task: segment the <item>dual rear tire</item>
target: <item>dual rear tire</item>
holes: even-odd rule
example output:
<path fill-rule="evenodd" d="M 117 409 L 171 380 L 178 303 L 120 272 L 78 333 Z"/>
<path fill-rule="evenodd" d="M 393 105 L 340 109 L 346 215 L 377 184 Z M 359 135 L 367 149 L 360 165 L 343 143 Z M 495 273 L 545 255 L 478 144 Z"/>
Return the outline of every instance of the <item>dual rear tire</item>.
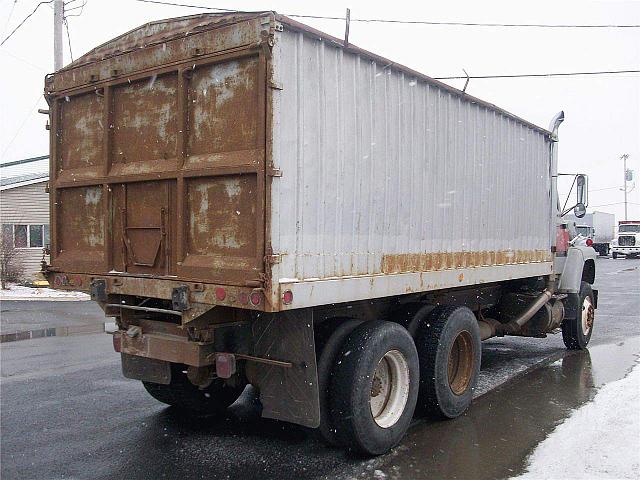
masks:
<path fill-rule="evenodd" d="M 439 418 L 455 418 L 467 409 L 471 401 L 480 367 L 480 334 L 474 314 L 467 307 L 436 307 L 421 322 L 416 332 L 415 341 L 404 326 L 388 321 L 343 322 L 325 344 L 318 363 L 321 416 L 320 433 L 328 443 L 345 447 L 369 455 L 378 455 L 386 452 L 399 443 L 409 427 L 415 411 Z"/>

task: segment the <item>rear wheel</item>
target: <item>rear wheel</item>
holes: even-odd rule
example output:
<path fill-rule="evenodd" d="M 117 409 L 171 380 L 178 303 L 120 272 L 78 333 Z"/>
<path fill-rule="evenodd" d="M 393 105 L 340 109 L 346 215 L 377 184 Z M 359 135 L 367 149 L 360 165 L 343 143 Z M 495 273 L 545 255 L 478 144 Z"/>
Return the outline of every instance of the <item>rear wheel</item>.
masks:
<path fill-rule="evenodd" d="M 325 442 L 332 446 L 338 446 L 340 443 L 336 435 L 336 431 L 337 427 L 333 420 L 331 415 L 330 398 L 331 394 L 330 389 L 331 380 L 333 375 L 338 355 L 343 344 L 348 335 L 362 322 L 358 320 L 346 319 L 342 319 L 335 325 L 330 325 L 330 328 L 334 326 L 330 335 L 324 335 L 329 337 L 323 342 L 317 366 L 318 376 L 320 415 L 320 423 L 318 431 Z"/>
<path fill-rule="evenodd" d="M 414 413 L 418 391 L 419 370 L 417 353 L 413 340 L 405 328 L 392 322 L 371 321 L 362 324 L 353 330 L 346 340 L 337 357 L 330 389 L 332 418 L 336 427 L 336 437 L 341 444 L 363 453 L 373 455 L 383 454 L 399 443 L 408 428 Z"/>
<path fill-rule="evenodd" d="M 422 413 L 441 418 L 455 418 L 464 412 L 471 403 L 481 363 L 481 342 L 478 324 L 474 314 L 466 307 L 440 306 L 435 308 L 419 329 L 416 344 L 420 361 L 421 380 L 418 407 Z"/>
<path fill-rule="evenodd" d="M 214 415 L 222 413 L 225 409 L 238 399 L 244 389 L 244 385 L 235 387 L 227 385 L 222 379 L 216 378 L 207 388 L 200 388 L 190 382 L 185 372 L 188 366 L 177 364 L 171 364 L 171 381 L 169 385 L 146 382 L 142 382 L 148 393 L 158 401 L 186 411 L 201 414 Z"/>
<path fill-rule="evenodd" d="M 575 307 L 567 310 L 567 315 L 563 321 L 562 326 L 562 330 L 563 340 L 567 348 L 573 350 L 580 350 L 586 348 L 591 338 L 595 316 L 594 299 L 593 292 L 590 284 L 582 281 L 580 290 Z"/>

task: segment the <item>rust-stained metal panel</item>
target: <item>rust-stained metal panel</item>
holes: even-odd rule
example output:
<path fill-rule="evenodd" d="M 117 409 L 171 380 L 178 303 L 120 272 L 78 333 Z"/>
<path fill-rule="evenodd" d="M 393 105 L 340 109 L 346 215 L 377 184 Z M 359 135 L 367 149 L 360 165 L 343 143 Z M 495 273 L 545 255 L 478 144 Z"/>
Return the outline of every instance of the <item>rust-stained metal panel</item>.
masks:
<path fill-rule="evenodd" d="M 102 186 L 90 186 L 86 187 L 68 188 L 58 192 L 56 209 L 59 220 L 56 247 L 51 256 L 64 268 L 68 270 L 82 272 L 86 270 L 95 271 L 104 268 L 105 252 L 105 219 L 103 213 L 104 199 Z"/>
<path fill-rule="evenodd" d="M 177 104 L 177 73 L 160 76 L 155 75 L 135 82 L 121 84 L 114 87 L 112 92 L 113 100 L 113 115 L 111 120 L 112 142 L 110 160 L 115 174 L 136 174 L 159 170 L 164 171 L 175 169 L 175 160 L 177 152 L 177 124 L 176 120 Z"/>
<path fill-rule="evenodd" d="M 124 255 L 125 271 L 132 273 L 139 273 L 161 275 L 169 274 L 170 262 L 171 218 L 173 211 L 170 206 L 170 181 L 157 181 L 155 182 L 139 182 L 127 184 L 120 191 L 125 197 L 124 203 L 125 207 L 119 210 L 121 216 L 120 231 L 113 230 L 114 246 L 122 246 Z"/>
<path fill-rule="evenodd" d="M 255 175 L 231 175 L 218 177 L 200 177 L 189 180 L 187 188 L 188 211 L 188 230 L 187 255 L 201 256 L 217 255 L 224 259 L 227 255 L 238 257 L 252 257 L 255 251 L 257 234 L 255 226 L 256 205 L 255 196 L 257 189 Z M 215 261 L 210 267 L 215 268 Z"/>
<path fill-rule="evenodd" d="M 60 147 L 57 168 L 60 173 L 82 170 L 88 167 L 94 167 L 101 164 L 103 155 L 102 132 L 104 125 L 102 125 L 102 116 L 104 108 L 104 97 L 93 92 L 74 97 L 72 102 L 70 97 L 64 97 L 60 104 L 60 135 L 58 140 Z"/>
<path fill-rule="evenodd" d="M 52 111 L 52 156 L 56 167 L 51 179 L 53 222 L 52 270 L 72 274 L 143 275 L 157 278 L 250 287 L 247 294 L 234 300 L 248 308 L 247 299 L 263 280 L 265 184 L 266 71 L 269 58 L 262 44 L 268 42 L 272 26 L 270 13 L 223 17 L 203 16 L 147 25 L 103 45 L 47 80 L 47 95 Z M 265 308 L 262 293 L 259 305 Z"/>
<path fill-rule="evenodd" d="M 258 137 L 258 125 L 259 119 L 258 110 L 259 58 L 255 56 L 205 66 L 194 70 L 189 83 L 189 126 L 188 145 L 189 157 L 186 164 L 193 167 L 207 159 L 201 158 L 212 154 L 247 150 L 255 148 Z"/>

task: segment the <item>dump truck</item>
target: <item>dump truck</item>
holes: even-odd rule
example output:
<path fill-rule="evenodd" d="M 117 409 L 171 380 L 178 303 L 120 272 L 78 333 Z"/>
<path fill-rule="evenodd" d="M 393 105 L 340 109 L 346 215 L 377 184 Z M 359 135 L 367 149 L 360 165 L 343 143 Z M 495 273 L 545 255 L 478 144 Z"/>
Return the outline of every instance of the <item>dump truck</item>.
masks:
<path fill-rule="evenodd" d="M 328 443 L 372 455 L 382 454 L 400 442 L 415 414 L 454 419 L 468 408 L 479 376 L 482 340 L 507 334 L 542 338 L 561 331 L 568 349 L 585 349 L 592 334 L 597 297 L 593 248 L 571 245 L 556 188 L 558 129 L 565 116 L 560 112 L 547 130 L 427 76 L 274 12 L 202 14 L 149 23 L 104 43 L 44 79 L 50 118 L 51 261 L 43 268 L 53 288 L 86 291 L 118 324 L 112 343 L 121 356 L 124 377 L 139 380 L 151 396 L 178 409 L 211 415 L 223 413 L 250 384 L 259 397 L 261 416 L 315 428 Z M 575 213 L 584 214 L 588 177 L 576 175 Z"/>

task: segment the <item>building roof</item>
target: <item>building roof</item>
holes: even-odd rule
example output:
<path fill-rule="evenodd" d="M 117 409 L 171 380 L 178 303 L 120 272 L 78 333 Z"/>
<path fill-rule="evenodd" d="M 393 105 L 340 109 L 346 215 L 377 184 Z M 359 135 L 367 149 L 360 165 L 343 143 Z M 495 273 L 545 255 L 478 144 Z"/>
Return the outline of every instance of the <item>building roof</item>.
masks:
<path fill-rule="evenodd" d="M 48 181 L 49 177 L 48 172 L 43 172 L 39 173 L 32 173 L 6 178 L 0 178 L 0 189 L 5 190 L 42 182 Z"/>
<path fill-rule="evenodd" d="M 0 168 L 8 167 L 18 165 L 35 162 L 48 159 L 50 155 L 43 155 L 41 156 L 33 157 L 19 160 L 2 163 L 0 163 Z"/>

